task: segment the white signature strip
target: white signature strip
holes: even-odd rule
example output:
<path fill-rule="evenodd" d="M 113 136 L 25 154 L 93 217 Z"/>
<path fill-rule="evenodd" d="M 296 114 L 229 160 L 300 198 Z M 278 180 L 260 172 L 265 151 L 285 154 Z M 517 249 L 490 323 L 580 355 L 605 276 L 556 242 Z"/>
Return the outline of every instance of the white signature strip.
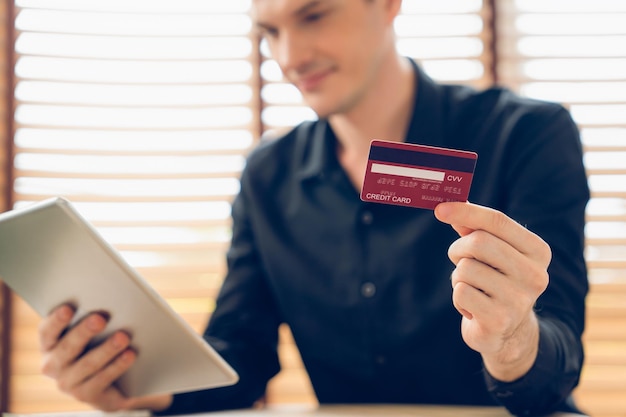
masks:
<path fill-rule="evenodd" d="M 394 175 L 426 180 L 443 181 L 445 176 L 445 172 L 427 170 L 423 169 L 396 166 L 377 163 L 372 163 L 371 172 L 374 173 Z"/>

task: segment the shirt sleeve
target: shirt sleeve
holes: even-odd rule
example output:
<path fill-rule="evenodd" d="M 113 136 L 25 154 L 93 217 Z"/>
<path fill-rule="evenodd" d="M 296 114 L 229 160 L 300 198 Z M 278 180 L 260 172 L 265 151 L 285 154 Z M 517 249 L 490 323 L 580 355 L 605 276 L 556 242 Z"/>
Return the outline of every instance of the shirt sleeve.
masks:
<path fill-rule="evenodd" d="M 577 128 L 568 112 L 559 105 L 540 106 L 517 120 L 516 125 L 512 130 L 506 163 L 508 167 L 506 179 L 509 203 L 504 209 L 508 215 L 544 239 L 551 247 L 552 259 L 548 269 L 550 280 L 547 290 L 538 298 L 535 308 L 540 327 L 539 350 L 535 364 L 528 373 L 517 381 L 506 383 L 494 379 L 485 371 L 488 388 L 497 400 L 515 415 L 542 415 L 558 410 L 565 410 L 572 391 L 578 383 L 584 359 L 582 340 L 585 317 L 585 298 L 588 291 L 587 271 L 584 256 L 584 240 L 585 208 L 590 196 L 582 156 L 582 148 Z"/>
<path fill-rule="evenodd" d="M 239 376 L 239 382 L 232 386 L 186 393 L 176 394 L 170 408 L 156 415 L 185 414 L 218 410 L 250 407 L 264 395 L 267 383 L 280 370 L 277 352 L 279 317 L 273 298 L 266 281 L 249 217 L 249 211 L 253 206 L 246 198 L 247 183 L 245 171 L 241 181 L 242 187 L 232 206 L 233 234 L 230 248 L 227 254 L 228 272 L 216 301 L 216 308 L 203 335 L 205 340 L 235 369 Z"/>
<path fill-rule="evenodd" d="M 572 354 L 572 347 L 579 346 L 572 333 L 566 329 L 558 321 L 550 320 L 540 320 L 539 354 L 535 363 L 529 372 L 521 378 L 512 382 L 504 382 L 496 380 L 484 369 L 487 388 L 498 401 L 505 405 L 512 414 L 518 416 L 527 416 L 544 415 L 548 412 L 561 411 L 574 412 L 579 410 L 567 403 L 571 388 L 577 384 L 580 370 L 580 364 L 578 359 L 582 353 Z"/>

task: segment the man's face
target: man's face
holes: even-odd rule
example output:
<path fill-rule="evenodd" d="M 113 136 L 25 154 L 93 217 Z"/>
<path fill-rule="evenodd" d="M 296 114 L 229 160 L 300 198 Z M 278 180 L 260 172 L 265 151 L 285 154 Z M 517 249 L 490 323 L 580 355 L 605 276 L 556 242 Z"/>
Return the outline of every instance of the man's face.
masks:
<path fill-rule="evenodd" d="M 381 0 L 254 0 L 253 16 L 259 29 L 267 42 L 273 58 L 277 61 L 285 77 L 299 89 L 306 103 L 321 117 L 346 112 L 353 108 L 366 93 L 371 81 L 376 75 L 384 51 L 383 40 L 388 32 L 389 16 Z"/>

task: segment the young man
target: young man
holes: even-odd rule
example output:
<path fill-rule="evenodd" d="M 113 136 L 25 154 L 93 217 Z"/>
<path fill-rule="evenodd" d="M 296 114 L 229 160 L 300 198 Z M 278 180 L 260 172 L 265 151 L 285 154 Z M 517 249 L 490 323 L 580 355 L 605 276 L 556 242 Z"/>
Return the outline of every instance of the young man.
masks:
<path fill-rule="evenodd" d="M 320 403 L 405 403 L 503 405 L 516 415 L 537 415 L 568 408 L 568 397 L 578 381 L 583 359 L 581 339 L 587 281 L 583 250 L 584 209 L 589 197 L 577 129 L 566 111 L 558 105 L 525 100 L 499 88 L 477 93 L 469 88 L 436 85 L 413 62 L 397 54 L 393 24 L 402 0 L 254 0 L 254 17 L 285 77 L 296 86 L 320 118 L 254 150 L 241 177 L 241 191 L 233 205 L 233 239 L 228 255 L 229 271 L 204 336 L 240 374 L 240 382 L 232 387 L 176 395 L 134 399 L 123 398 L 112 384 L 132 363 L 135 356 L 124 333 L 114 334 L 108 342 L 80 357 L 88 341 L 105 327 L 104 317 L 92 315 L 64 334 L 73 312 L 62 306 L 41 323 L 41 341 L 45 356 L 43 371 L 57 380 L 61 390 L 104 410 L 145 407 L 171 414 L 250 406 L 263 395 L 267 381 L 280 370 L 276 350 L 278 324 L 289 323 Z M 479 156 L 469 203 L 442 203 L 434 211 L 361 202 L 359 195 L 372 138 L 476 151 Z"/>

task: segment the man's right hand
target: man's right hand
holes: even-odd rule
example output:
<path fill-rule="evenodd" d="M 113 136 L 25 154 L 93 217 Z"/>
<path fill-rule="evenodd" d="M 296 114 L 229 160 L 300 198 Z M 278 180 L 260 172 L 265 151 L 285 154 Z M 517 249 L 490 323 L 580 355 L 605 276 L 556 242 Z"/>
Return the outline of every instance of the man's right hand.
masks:
<path fill-rule="evenodd" d="M 63 392 L 98 409 L 105 411 L 112 411 L 142 408 L 155 411 L 165 409 L 171 404 L 172 395 L 164 395 L 136 398 L 127 398 L 112 384 L 131 367 L 136 358 L 136 353 L 131 349 L 129 335 L 121 331 L 115 332 L 99 345 L 86 350 L 90 341 L 105 329 L 107 321 L 103 315 L 94 313 L 87 316 L 69 330 L 68 328 L 75 312 L 69 305 L 63 305 L 43 319 L 39 327 L 39 339 L 43 357 L 42 372 L 56 381 L 58 388 Z"/>

